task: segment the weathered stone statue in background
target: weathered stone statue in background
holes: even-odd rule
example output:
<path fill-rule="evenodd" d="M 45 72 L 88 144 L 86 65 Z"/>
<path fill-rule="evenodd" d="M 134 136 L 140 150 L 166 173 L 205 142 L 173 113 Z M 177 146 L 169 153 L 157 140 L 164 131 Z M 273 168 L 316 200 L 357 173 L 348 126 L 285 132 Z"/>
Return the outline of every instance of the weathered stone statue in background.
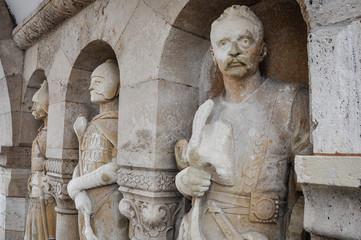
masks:
<path fill-rule="evenodd" d="M 116 179 L 118 167 L 116 161 L 117 150 L 118 102 L 119 87 L 120 83 L 118 66 L 114 60 L 108 60 L 96 68 L 91 75 L 91 84 L 89 89 L 92 103 L 100 105 L 100 114 L 94 117 L 92 121 L 88 124 L 84 116 L 79 116 L 74 125 L 74 129 L 78 137 L 79 143 L 79 161 L 78 165 L 74 171 L 73 177 L 68 186 L 68 191 L 70 196 L 75 202 L 76 207 L 79 212 L 79 223 L 80 239 L 92 240 L 99 239 L 128 239 L 128 223 L 126 218 L 119 213 L 118 205 L 123 195 L 117 189 Z"/>
<path fill-rule="evenodd" d="M 47 81 L 44 81 L 39 90 L 34 94 L 33 98 L 32 115 L 38 120 L 42 120 L 44 123 L 39 130 L 39 132 L 32 145 L 31 166 L 31 174 L 28 185 L 30 197 L 30 199 L 26 221 L 24 240 L 42 240 L 55 239 L 56 219 L 56 213 L 54 209 L 56 205 L 54 197 L 48 194 L 44 193 L 43 186 L 44 181 L 46 181 L 46 176 L 44 172 L 44 168 L 46 156 L 47 132 L 49 96 Z"/>
<path fill-rule="evenodd" d="M 263 39 L 263 27 L 261 22 L 247 6 L 231 6 L 212 24 L 211 35 L 212 55 L 223 76 L 225 91 L 213 101 L 208 99 L 198 110 L 193 121 L 193 132 L 190 141 L 182 140 L 177 143 L 175 149 L 177 164 L 182 171 L 175 177 L 178 190 L 186 196 L 193 198 L 193 208 L 183 219 L 178 239 L 207 240 L 217 240 L 222 239 L 233 240 L 237 239 L 278 240 L 285 239 L 285 230 L 292 203 L 288 203 L 290 173 L 294 154 L 309 154 L 312 150 L 309 137 L 308 91 L 296 84 L 282 83 L 274 80 L 261 77 L 258 65 L 266 57 L 267 49 Z"/>

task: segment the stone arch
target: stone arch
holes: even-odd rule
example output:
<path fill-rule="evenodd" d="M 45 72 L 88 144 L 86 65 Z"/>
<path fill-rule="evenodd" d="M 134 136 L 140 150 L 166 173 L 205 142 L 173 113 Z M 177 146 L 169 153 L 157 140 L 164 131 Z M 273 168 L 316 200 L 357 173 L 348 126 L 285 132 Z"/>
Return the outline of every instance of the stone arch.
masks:
<path fill-rule="evenodd" d="M 32 97 L 40 87 L 43 82 L 46 78 L 44 70 L 40 69 L 33 72 L 30 78 L 25 87 L 24 92 L 22 99 L 21 110 L 20 121 L 20 125 L 19 142 L 20 146 L 31 146 L 32 142 L 35 138 L 37 134 L 37 130 L 38 130 L 42 123 L 42 122 L 37 120 L 33 117 L 31 112 L 32 104 Z"/>
<path fill-rule="evenodd" d="M 12 123 L 11 108 L 9 92 L 5 74 L 4 71 L 2 63 L 0 58 L 0 101 L 1 105 L 0 110 L 0 124 L 1 128 L 0 135 L 0 146 L 11 146 L 13 141 L 12 127 Z"/>
<path fill-rule="evenodd" d="M 210 45 L 209 36 L 211 23 L 228 7 L 234 4 L 249 6 L 261 20 L 264 26 L 265 32 L 265 40 L 269 47 L 268 55 L 265 60 L 260 66 L 262 74 L 282 81 L 293 82 L 297 82 L 308 84 L 307 32 L 307 26 L 303 19 L 299 4 L 294 0 L 267 1 L 263 0 L 245 0 L 241 1 L 229 0 L 224 1 L 218 0 L 209 1 L 206 5 L 200 0 L 189 0 L 179 12 L 175 18 L 164 46 L 159 72 L 160 78 L 175 82 L 186 84 L 199 89 L 199 103 L 204 102 L 205 99 L 214 97 L 221 93 L 224 88 L 219 71 L 214 65 L 211 58 L 209 49 Z"/>
<path fill-rule="evenodd" d="M 88 89 L 90 85 L 90 76 L 93 70 L 108 59 L 112 59 L 116 60 L 116 56 L 112 47 L 106 42 L 102 40 L 96 40 L 87 44 L 80 52 L 73 65 L 67 85 L 65 100 L 65 112 L 64 135 L 64 143 L 63 148 L 74 148 L 77 144 L 78 141 L 73 130 L 73 124 L 79 114 L 83 114 L 89 121 L 99 112 L 98 106 L 91 103 L 90 98 L 90 94 Z"/>

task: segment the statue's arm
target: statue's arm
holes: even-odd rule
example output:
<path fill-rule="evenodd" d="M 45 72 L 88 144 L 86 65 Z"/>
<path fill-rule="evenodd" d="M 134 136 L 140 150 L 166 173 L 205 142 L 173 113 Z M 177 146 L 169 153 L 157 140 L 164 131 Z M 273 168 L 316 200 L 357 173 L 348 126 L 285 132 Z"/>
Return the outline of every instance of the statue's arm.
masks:
<path fill-rule="evenodd" d="M 72 179 L 69 183 L 68 186 L 68 190 L 69 196 L 73 199 L 75 199 L 76 195 L 83 190 L 89 189 L 106 185 L 109 185 L 115 183 L 117 179 L 117 172 L 119 168 L 119 167 L 115 161 L 106 164 L 93 171 L 82 176 L 77 177 Z"/>

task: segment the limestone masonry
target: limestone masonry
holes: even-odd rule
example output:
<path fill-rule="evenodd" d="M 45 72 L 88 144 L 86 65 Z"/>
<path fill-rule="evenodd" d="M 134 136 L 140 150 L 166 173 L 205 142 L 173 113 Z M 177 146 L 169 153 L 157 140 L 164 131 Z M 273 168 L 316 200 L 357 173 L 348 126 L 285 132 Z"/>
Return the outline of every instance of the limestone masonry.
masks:
<path fill-rule="evenodd" d="M 361 240 L 361 1 L 357 0 L 131 0 L 29 0 L 25 3 L 17 0 L 0 0 L 0 240 L 128 240 L 239 240 L 321 240 L 336 239 Z M 33 11 L 26 8 L 38 5 Z"/>

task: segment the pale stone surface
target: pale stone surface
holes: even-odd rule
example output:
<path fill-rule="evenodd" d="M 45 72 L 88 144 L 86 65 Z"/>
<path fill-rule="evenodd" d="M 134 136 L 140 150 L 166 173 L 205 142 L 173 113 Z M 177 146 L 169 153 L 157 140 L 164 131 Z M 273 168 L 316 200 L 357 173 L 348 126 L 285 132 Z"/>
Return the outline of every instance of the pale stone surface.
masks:
<path fill-rule="evenodd" d="M 1 226 L 0 228 L 0 239 L 9 240 L 23 240 L 24 238 L 24 232 L 22 231 L 18 231 L 4 230 Z"/>
<path fill-rule="evenodd" d="M 5 75 L 9 76 L 10 75 L 22 74 L 23 68 L 23 52 L 15 45 L 14 41 L 10 38 L 10 39 L 1 40 L 0 43 L 0 57 L 2 60 L 3 67 L 4 69 Z M 3 60 L 6 59 L 6 61 Z"/>
<path fill-rule="evenodd" d="M 321 186 L 310 184 L 303 184 L 302 188 L 305 198 L 305 207 L 304 226 L 306 231 L 330 238 L 343 239 L 349 239 L 356 240 L 361 239 L 360 225 L 361 213 L 360 204 L 361 206 L 361 189 L 359 188 L 336 187 L 328 186 Z"/>
<path fill-rule="evenodd" d="M 165 46 L 164 47 L 162 58 L 160 64 L 161 68 L 159 70 L 159 78 L 164 79 L 167 81 L 179 83 L 189 85 L 194 87 L 198 87 L 198 82 L 201 64 L 201 61 L 205 53 L 209 48 L 209 41 L 202 38 L 186 32 L 176 28 L 172 28 L 170 32 Z"/>
<path fill-rule="evenodd" d="M 151 79 L 157 78 L 159 62 L 161 61 L 162 50 L 164 42 L 168 35 L 171 26 L 161 18 L 150 8 L 142 2 L 140 2 L 135 11 L 118 43 L 114 48 L 120 53 L 117 59 L 119 63 L 121 84 L 124 87 L 130 85 L 134 85 L 138 83 L 148 81 Z M 137 32 L 133 30 L 137 28 Z M 144 39 L 148 39 L 145 42 Z"/>
<path fill-rule="evenodd" d="M 28 200 L 24 198 L 11 197 L 7 197 L 1 194 L 0 195 L 0 227 L 7 230 L 20 231 L 24 231 L 25 225 L 25 219 L 26 211 L 28 204 Z"/>
<path fill-rule="evenodd" d="M 3 196 L 20 197 L 27 197 L 28 193 L 27 184 L 30 173 L 30 169 L 26 169 L 8 168 L 0 167 L 0 192 Z"/>
<path fill-rule="evenodd" d="M 177 139 L 191 136 L 189 131 L 182 131 L 182 129 L 190 129 L 192 116 L 197 108 L 197 101 L 193 100 L 197 98 L 197 92 L 194 88 L 179 84 L 171 83 L 161 80 L 153 80 L 148 82 L 140 84 L 135 87 L 122 87 L 120 90 L 119 110 L 123 121 L 119 123 L 119 129 L 123 134 L 119 136 L 118 143 L 118 153 L 121 157 L 118 163 L 122 165 L 144 167 L 168 169 L 176 167 L 171 156 L 171 152 Z M 130 101 L 131 96 L 139 96 L 136 101 Z"/>
<path fill-rule="evenodd" d="M 361 15 L 360 9 L 361 7 L 361 2 L 357 0 L 349 0 L 346 2 L 341 2 L 337 0 L 330 0 L 326 1 L 320 0 L 297 0 L 303 3 L 306 7 L 306 17 L 305 21 L 309 22 L 312 31 L 317 29 L 317 28 L 336 24 L 342 22 L 346 22 L 352 19 L 359 18 Z"/>
<path fill-rule="evenodd" d="M 90 42 L 101 39 L 115 48 L 115 47 L 128 24 L 129 20 L 138 4 L 139 0 L 128 0 L 124 1 L 112 0 L 108 1 L 100 0 L 89 6 L 88 11 L 82 11 L 74 17 L 72 22 L 70 21 L 65 23 L 62 30 L 64 35 L 69 36 L 66 38 L 62 38 L 61 47 L 71 62 L 74 63 L 79 55 L 80 50 L 86 47 Z M 81 38 L 77 37 L 81 34 Z M 85 61 L 93 61 L 87 59 Z"/>
<path fill-rule="evenodd" d="M 348 25 L 324 28 L 310 34 L 309 39 L 309 53 L 310 81 L 312 90 L 311 99 L 312 110 L 311 112 L 313 124 L 315 128 L 313 133 L 314 153 L 334 153 L 359 154 L 361 149 L 360 104 L 360 98 L 359 94 L 361 87 L 358 83 L 361 76 L 361 63 L 359 60 L 361 56 L 361 25 L 360 21 L 355 21 Z"/>
<path fill-rule="evenodd" d="M 8 113 L 4 113 L 0 114 L 0 126 L 9 126 L 5 128 L 1 128 L 0 133 L 0 142 L 2 146 L 11 146 L 12 144 L 12 134 L 13 134 L 11 126 L 12 126 L 11 113 L 12 112 L 6 112 Z"/>
<path fill-rule="evenodd" d="M 361 187 L 360 178 L 361 180 L 361 157 L 343 156 L 296 156 L 295 163 L 295 168 L 297 176 L 298 183 L 305 184 L 310 184 L 325 185 L 345 187 L 357 188 Z"/>
<path fill-rule="evenodd" d="M 38 67 L 38 49 L 39 45 L 37 44 L 35 44 L 27 50 L 24 55 L 24 65 L 23 76 L 24 80 L 23 85 L 23 94 L 25 94 L 26 88 L 31 77 Z"/>
<path fill-rule="evenodd" d="M 49 96 L 50 94 L 49 102 L 50 106 L 53 104 L 65 101 L 66 98 L 67 84 L 72 68 L 72 66 L 63 51 L 60 48 L 53 57 L 54 61 L 51 67 L 47 76 L 49 83 Z M 49 113 L 49 117 L 53 117 L 50 115 Z"/>

